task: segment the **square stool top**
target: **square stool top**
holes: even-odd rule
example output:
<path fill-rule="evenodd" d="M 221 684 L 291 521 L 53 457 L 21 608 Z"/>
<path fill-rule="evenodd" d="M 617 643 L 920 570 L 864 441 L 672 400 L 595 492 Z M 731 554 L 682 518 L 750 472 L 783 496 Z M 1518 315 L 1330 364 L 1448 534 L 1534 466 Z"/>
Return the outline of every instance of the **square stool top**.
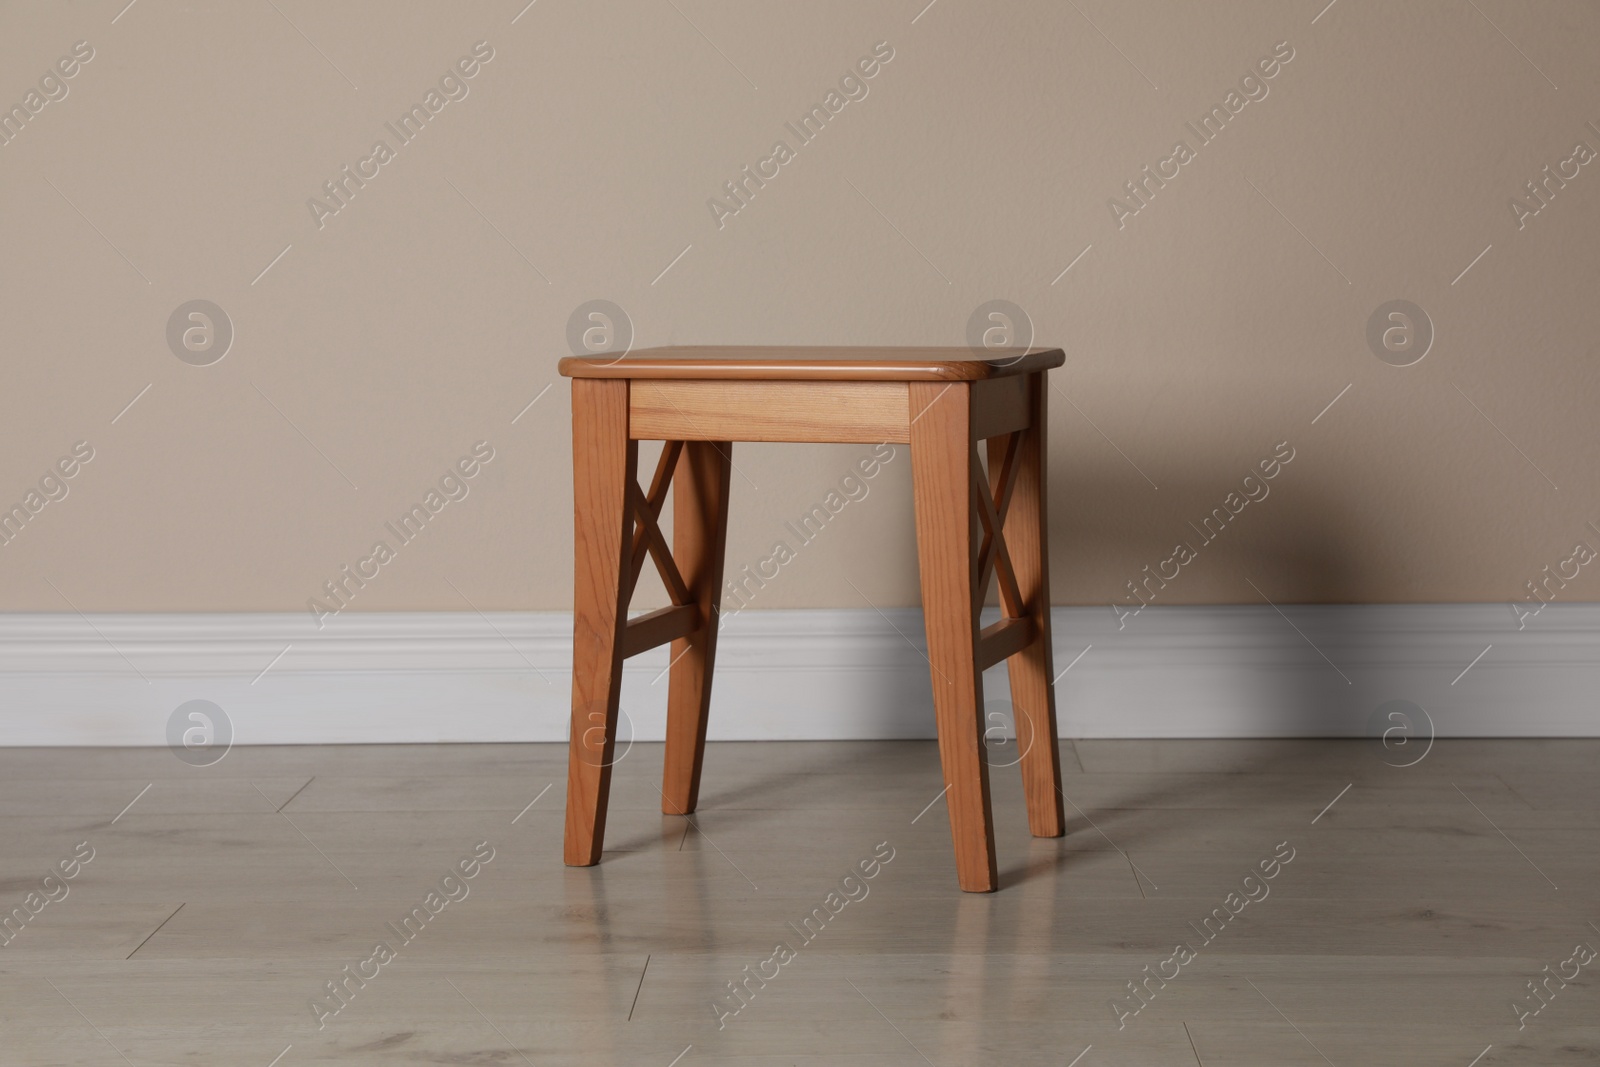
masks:
<path fill-rule="evenodd" d="M 559 362 L 559 373 L 576 378 L 797 380 L 814 381 L 975 381 L 1043 371 L 1062 365 L 1066 359 L 1061 349 L 1039 347 L 979 350 L 964 347 L 672 346 L 635 350 L 622 356 L 566 357 Z"/>

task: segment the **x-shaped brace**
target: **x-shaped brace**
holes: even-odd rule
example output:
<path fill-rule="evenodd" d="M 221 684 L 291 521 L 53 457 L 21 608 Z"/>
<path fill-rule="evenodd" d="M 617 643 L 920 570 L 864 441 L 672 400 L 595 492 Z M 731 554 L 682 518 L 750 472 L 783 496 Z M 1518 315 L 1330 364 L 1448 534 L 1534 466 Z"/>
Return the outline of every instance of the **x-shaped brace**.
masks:
<path fill-rule="evenodd" d="M 997 576 L 1004 614 L 1008 619 L 1025 617 L 1026 611 L 1003 534 L 1004 519 L 1008 511 L 1019 468 L 1018 458 L 1022 435 L 1020 431 L 1007 435 L 1003 458 L 997 470 L 991 466 L 987 485 L 980 484 L 977 479 L 973 479 L 973 495 L 979 520 L 984 532 L 977 560 L 977 577 L 980 600 L 988 588 L 991 572 Z"/>
<path fill-rule="evenodd" d="M 646 554 L 651 556 L 674 605 L 688 605 L 694 602 L 672 556 L 669 546 L 659 528 L 658 522 L 683 446 L 682 441 L 668 441 L 664 445 L 648 494 L 635 483 L 629 485 L 629 503 L 634 529 L 627 581 L 628 597 L 624 600 L 630 600 L 642 570 Z"/>

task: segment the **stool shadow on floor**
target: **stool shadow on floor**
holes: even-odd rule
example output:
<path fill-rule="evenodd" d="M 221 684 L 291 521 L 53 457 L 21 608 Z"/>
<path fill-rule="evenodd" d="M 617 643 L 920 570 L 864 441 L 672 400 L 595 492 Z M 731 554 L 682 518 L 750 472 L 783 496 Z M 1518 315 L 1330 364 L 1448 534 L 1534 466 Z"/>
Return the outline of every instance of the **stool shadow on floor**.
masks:
<path fill-rule="evenodd" d="M 1183 543 L 1194 549 L 1194 558 L 1164 585 L 1141 568 L 1126 575 L 1150 599 L 1136 615 L 1121 614 L 1103 602 L 1104 620 L 1081 632 L 1058 626 L 1058 670 L 1087 642 L 1098 651 L 1149 655 L 1151 669 L 1159 669 L 1177 623 L 1185 636 L 1195 633 L 1193 618 L 1212 619 L 1218 626 L 1219 658 L 1247 653 L 1227 687 L 1249 696 L 1251 704 L 1271 708 L 1271 717 L 1250 722 L 1250 736 L 1292 738 L 1361 737 L 1371 708 L 1393 694 L 1372 692 L 1370 682 L 1347 656 L 1362 637 L 1361 613 L 1355 608 L 1316 612 L 1314 620 L 1296 606 L 1339 604 L 1346 591 L 1359 585 L 1359 563 L 1347 550 L 1352 510 L 1304 485 L 1290 495 L 1277 486 L 1262 500 L 1248 505 L 1224 528 L 1199 531 L 1190 523 L 1204 518 L 1203 501 L 1223 498 L 1233 487 L 1222 480 L 1187 483 L 1164 477 L 1158 495 L 1131 469 L 1087 471 L 1082 464 L 1058 463 L 1051 490 L 1052 599 L 1057 605 L 1086 603 L 1074 584 L 1074 560 L 1100 561 L 1125 555 L 1125 547 L 1134 544 L 1153 571 Z M 1068 842 L 1101 835 L 1088 823 L 1091 818 L 1122 851 L 1152 844 L 1147 831 L 1117 831 L 1119 808 L 1097 810 L 1072 796 L 1070 775 L 1063 786 L 1067 798 Z M 1243 758 L 1227 770 L 1240 775 L 1314 769 L 1309 750 L 1288 767 L 1280 754 Z M 1183 807 L 1188 789 L 1178 781 L 1121 802 L 1131 809 Z M 1058 714 L 1067 734 L 1077 718 L 1071 679 L 1057 683 Z M 1012 867 L 1007 880 L 1026 879 L 1039 872 Z M 1125 584 L 1122 612 L 1140 607 Z M 1183 605 L 1197 588 L 1205 606 Z M 1070 864 L 1073 852 L 1063 848 L 1059 863 Z M 1197 703 L 1219 695 L 1196 692 Z M 1077 505 L 1094 500 L 1092 514 Z"/>

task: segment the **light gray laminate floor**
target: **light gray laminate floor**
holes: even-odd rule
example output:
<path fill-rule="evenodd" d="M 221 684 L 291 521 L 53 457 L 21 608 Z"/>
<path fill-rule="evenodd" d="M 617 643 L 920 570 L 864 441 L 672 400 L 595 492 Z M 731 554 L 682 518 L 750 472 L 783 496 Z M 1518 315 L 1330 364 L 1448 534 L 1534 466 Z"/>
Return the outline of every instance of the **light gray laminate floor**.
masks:
<path fill-rule="evenodd" d="M 1600 962 L 1570 964 L 1576 945 L 1600 946 L 1600 741 L 1442 741 L 1415 767 L 1389 767 L 1376 743 L 1348 741 L 1063 741 L 1069 835 L 1056 841 L 1029 838 L 1015 767 L 992 773 L 1002 891 L 981 897 L 958 892 L 933 742 L 715 744 L 709 750 L 700 812 L 690 820 L 659 815 L 660 745 L 635 745 L 616 767 L 606 857 L 597 869 L 561 865 L 565 749 L 550 745 L 237 748 L 212 768 L 190 768 L 165 749 L 0 750 L 0 917 L 22 907 L 0 950 L 0 1065 L 622 1064 L 919 1065 L 1490 1065 L 1600 1063 Z M 1247 873 L 1293 849 L 1271 880 L 1247 883 L 1260 900 L 1226 907 Z M 829 900 L 855 865 L 893 851 L 874 877 Z M 462 859 L 493 854 L 431 904 L 427 897 Z M 736 1015 L 727 983 L 765 969 Z M 807 941 L 795 927 L 818 907 L 829 920 Z M 1144 986 L 1147 1002 L 1132 999 L 1127 983 L 1176 969 Z M 1181 940 L 1195 952 L 1187 964 L 1166 963 Z M 407 942 L 392 927 L 420 907 Z M 41 883 L 64 860 L 76 878 Z M 380 940 L 395 954 L 368 964 Z M 767 965 L 780 942 L 792 958 Z"/>

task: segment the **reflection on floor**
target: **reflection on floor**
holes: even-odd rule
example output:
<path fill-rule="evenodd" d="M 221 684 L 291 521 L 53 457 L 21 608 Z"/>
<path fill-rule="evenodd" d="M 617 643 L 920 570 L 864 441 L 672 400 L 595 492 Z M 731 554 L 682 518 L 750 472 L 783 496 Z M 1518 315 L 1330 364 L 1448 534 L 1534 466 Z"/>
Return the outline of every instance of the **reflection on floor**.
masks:
<path fill-rule="evenodd" d="M 931 742 L 713 744 L 699 813 L 689 819 L 659 815 L 660 745 L 636 744 L 616 768 L 607 855 L 596 869 L 561 866 L 565 750 L 552 745 L 239 748 L 211 768 L 191 768 L 164 749 L 0 750 L 0 1064 L 357 1064 L 370 1063 L 944 1065 L 1449 1065 L 1594 1063 L 1600 1054 L 1600 741 L 1440 741 L 1420 764 L 1397 769 L 1375 743 L 1343 741 L 1063 741 L 1069 835 L 1056 841 L 1029 838 L 1016 768 L 992 768 L 1002 891 L 981 897 L 957 891 L 936 748 Z"/>

